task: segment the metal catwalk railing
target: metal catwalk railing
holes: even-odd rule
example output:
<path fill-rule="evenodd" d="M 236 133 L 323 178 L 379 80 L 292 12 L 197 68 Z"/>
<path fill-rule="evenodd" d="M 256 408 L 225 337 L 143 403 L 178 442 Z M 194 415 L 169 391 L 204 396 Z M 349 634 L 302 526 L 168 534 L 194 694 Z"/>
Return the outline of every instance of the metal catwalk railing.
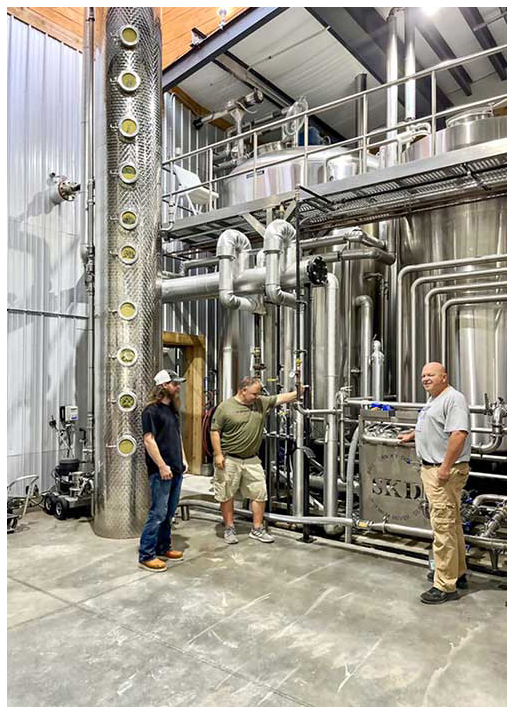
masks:
<path fill-rule="evenodd" d="M 493 48 L 445 62 L 403 77 L 306 110 L 295 115 L 276 120 L 257 128 L 243 132 L 173 158 L 167 158 L 163 163 L 163 168 L 180 163 L 203 154 L 207 155 L 206 171 L 208 179 L 198 184 L 194 188 L 206 187 L 209 191 L 208 211 L 214 210 L 214 194 L 219 192 L 220 185 L 228 178 L 233 179 L 239 176 L 253 174 L 253 197 L 256 198 L 257 170 L 279 165 L 303 157 L 303 163 L 300 183 L 304 186 L 308 186 L 308 157 L 329 148 L 342 147 L 340 155 L 351 154 L 359 156 L 360 172 L 366 172 L 369 150 L 401 142 L 402 136 L 391 138 L 391 134 L 417 126 L 420 132 L 431 137 L 431 156 L 436 155 L 435 137 L 438 119 L 473 109 L 487 106 L 495 108 L 504 104 L 508 98 L 506 93 L 471 102 L 444 110 L 437 111 L 437 75 L 454 67 L 459 66 L 505 51 L 508 45 L 504 44 Z M 309 130 L 309 117 L 347 105 L 352 102 L 362 110 L 364 133 L 332 144 L 311 148 L 305 143 L 296 154 L 290 153 L 283 159 L 257 163 L 259 135 L 293 121 L 303 121 L 303 135 L 307 141 Z M 379 92 L 415 81 L 429 75 L 431 82 L 431 112 L 423 116 L 398 122 L 392 126 L 367 131 L 369 116 L 369 98 Z M 252 147 L 253 169 L 248 166 L 240 171 L 234 171 L 226 176 L 214 177 L 214 151 L 246 139 L 250 139 Z M 189 188 L 182 188 L 163 195 L 163 200 L 168 201 L 187 192 Z M 325 162 L 325 174 L 327 169 L 326 163 L 338 156 L 333 154 Z M 402 138 L 408 140 L 408 130 Z"/>

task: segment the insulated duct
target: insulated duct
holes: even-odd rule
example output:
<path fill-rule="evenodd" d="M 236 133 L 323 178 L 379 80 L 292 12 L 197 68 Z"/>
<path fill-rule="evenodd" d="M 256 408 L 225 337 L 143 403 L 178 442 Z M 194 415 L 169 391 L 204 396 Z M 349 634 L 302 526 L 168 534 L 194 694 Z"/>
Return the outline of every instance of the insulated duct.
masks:
<path fill-rule="evenodd" d="M 139 537 L 148 511 L 149 494 L 141 425 L 141 412 L 153 384 L 153 376 L 158 371 L 161 348 L 160 303 L 157 284 L 159 225 L 161 202 L 161 34 L 158 10 L 148 7 L 98 8 L 95 47 L 95 87 L 98 93 L 95 103 L 96 192 L 95 373 L 95 463 L 94 530 L 97 535 L 113 538 Z"/>

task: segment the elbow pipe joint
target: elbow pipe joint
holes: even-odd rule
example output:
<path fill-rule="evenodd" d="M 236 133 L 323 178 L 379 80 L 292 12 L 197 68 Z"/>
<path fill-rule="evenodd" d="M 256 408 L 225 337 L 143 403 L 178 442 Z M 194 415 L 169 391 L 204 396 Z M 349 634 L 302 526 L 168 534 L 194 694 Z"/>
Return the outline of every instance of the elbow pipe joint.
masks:
<path fill-rule="evenodd" d="M 251 298 L 238 297 L 234 293 L 233 285 L 234 279 L 234 263 L 241 253 L 248 253 L 251 249 L 251 244 L 248 238 L 238 231 L 232 229 L 228 229 L 222 233 L 218 241 L 216 251 L 216 255 L 219 260 L 219 271 L 220 275 L 219 284 L 219 298 L 220 302 L 225 308 L 232 309 L 239 309 L 249 312 L 253 312 L 259 307 L 257 299 Z"/>
<path fill-rule="evenodd" d="M 278 219 L 271 222 L 265 231 L 263 245 L 263 249 L 266 264 L 265 293 L 268 300 L 274 304 L 283 305 L 290 307 L 296 307 L 296 299 L 292 294 L 284 292 L 281 288 L 280 281 L 280 274 L 279 257 L 280 253 L 286 254 L 288 249 L 296 235 L 296 232 L 292 225 L 282 219 Z"/>

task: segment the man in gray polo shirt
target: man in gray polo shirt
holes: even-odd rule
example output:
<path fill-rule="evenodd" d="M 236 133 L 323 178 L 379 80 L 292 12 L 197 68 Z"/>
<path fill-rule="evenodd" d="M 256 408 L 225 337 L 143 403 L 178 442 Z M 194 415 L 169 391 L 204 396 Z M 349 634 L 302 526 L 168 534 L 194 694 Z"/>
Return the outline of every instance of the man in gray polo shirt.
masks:
<path fill-rule="evenodd" d="M 399 437 L 403 443 L 415 439 L 417 457 L 422 461 L 421 477 L 430 508 L 430 517 L 434 538 L 433 546 L 435 563 L 434 586 L 420 596 L 424 604 L 438 604 L 459 598 L 456 588 L 467 588 L 465 553 L 465 545 L 460 514 L 461 494 L 468 477 L 471 452 L 470 425 L 470 412 L 464 395 L 449 385 L 446 370 L 442 364 L 434 362 L 424 365 L 422 373 L 422 385 L 430 395 L 427 403 L 419 413 L 416 429 Z"/>

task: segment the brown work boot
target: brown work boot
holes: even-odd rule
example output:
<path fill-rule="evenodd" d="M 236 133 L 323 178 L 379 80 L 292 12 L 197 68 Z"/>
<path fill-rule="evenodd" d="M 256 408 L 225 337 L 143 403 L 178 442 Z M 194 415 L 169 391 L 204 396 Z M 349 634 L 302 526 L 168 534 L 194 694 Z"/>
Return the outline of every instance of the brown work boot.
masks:
<path fill-rule="evenodd" d="M 138 567 L 148 570 L 152 572 L 159 572 L 166 571 L 167 568 L 165 563 L 161 560 L 157 558 L 152 559 L 138 562 Z"/>
<path fill-rule="evenodd" d="M 183 552 L 179 551 L 169 550 L 164 553 L 157 556 L 160 559 L 176 561 L 182 561 L 183 559 Z"/>

